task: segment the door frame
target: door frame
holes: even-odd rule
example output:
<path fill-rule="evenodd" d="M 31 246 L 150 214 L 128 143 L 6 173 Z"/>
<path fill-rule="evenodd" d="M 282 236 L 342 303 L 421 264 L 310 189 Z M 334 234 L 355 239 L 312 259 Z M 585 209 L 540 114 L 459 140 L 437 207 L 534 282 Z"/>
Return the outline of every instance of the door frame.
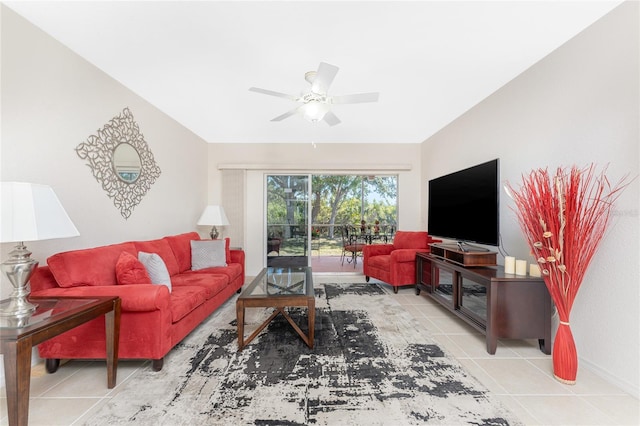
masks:
<path fill-rule="evenodd" d="M 269 252 L 267 252 L 268 243 L 270 235 L 270 225 L 268 221 L 269 192 L 268 188 L 269 182 L 269 178 L 273 176 L 285 176 L 298 178 L 302 177 L 306 178 L 306 184 L 305 188 L 306 194 L 306 201 L 304 205 L 305 212 L 304 213 L 305 218 L 304 223 L 303 246 L 304 256 L 291 256 L 294 257 L 305 257 L 304 266 L 311 266 L 311 236 L 311 183 L 312 173 L 291 173 L 282 171 L 281 173 L 275 172 L 268 172 L 264 174 L 263 183 L 264 198 L 263 213 L 264 232 L 263 237 L 263 266 L 269 266 Z M 293 227 L 298 225 L 292 224 L 282 224 L 282 226 L 289 226 Z"/>

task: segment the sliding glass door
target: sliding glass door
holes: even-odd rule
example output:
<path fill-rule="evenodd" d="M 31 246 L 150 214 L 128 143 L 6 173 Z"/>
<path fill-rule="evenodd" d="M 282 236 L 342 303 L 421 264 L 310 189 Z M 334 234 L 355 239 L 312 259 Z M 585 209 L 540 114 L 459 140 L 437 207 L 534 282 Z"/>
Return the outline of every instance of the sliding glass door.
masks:
<path fill-rule="evenodd" d="M 309 246 L 308 232 L 309 226 L 309 186 L 310 180 L 309 175 L 267 175 L 266 180 L 267 197 L 266 202 L 266 214 L 267 266 L 308 266 Z"/>
<path fill-rule="evenodd" d="M 299 175 L 266 175 L 266 266 L 291 266 L 310 265 L 318 272 L 336 272 L 361 270 L 361 261 L 354 265 L 342 262 L 344 251 L 342 237 L 345 226 L 365 244 L 376 244 L 392 242 L 397 224 L 397 175 L 331 175 L 327 174 Z"/>

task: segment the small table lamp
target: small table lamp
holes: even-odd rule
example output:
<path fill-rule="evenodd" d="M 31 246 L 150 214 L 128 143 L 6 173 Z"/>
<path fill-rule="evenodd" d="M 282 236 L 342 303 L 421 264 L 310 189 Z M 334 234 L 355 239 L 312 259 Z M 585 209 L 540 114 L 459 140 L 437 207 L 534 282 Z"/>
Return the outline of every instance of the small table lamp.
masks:
<path fill-rule="evenodd" d="M 7 305 L 0 310 L 0 316 L 9 317 L 21 317 L 31 315 L 37 307 L 27 300 L 30 290 L 28 283 L 33 272 L 38 265 L 38 261 L 31 259 L 31 253 L 24 244 L 25 241 L 34 241 L 78 236 L 79 232 L 71 221 L 51 187 L 37 184 L 12 182 L 2 182 L 0 189 L 0 242 L 17 242 L 16 248 L 9 253 L 10 258 L 1 264 L 2 269 L 9 279 L 14 288 Z"/>
<path fill-rule="evenodd" d="M 222 206 L 216 205 L 210 205 L 206 207 L 196 225 L 203 225 L 212 226 L 211 230 L 210 235 L 212 239 L 218 239 L 219 233 L 216 226 L 224 226 L 229 225 L 229 222 Z"/>

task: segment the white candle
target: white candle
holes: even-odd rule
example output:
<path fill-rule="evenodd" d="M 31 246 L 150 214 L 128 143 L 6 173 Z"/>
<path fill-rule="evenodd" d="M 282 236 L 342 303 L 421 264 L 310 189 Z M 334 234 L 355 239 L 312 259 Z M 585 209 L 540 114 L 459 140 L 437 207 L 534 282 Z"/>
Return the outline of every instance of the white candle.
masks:
<path fill-rule="evenodd" d="M 515 271 L 516 275 L 519 275 L 523 276 L 527 275 L 527 261 L 525 260 L 516 260 L 516 264 Z"/>
<path fill-rule="evenodd" d="M 505 268 L 505 273 L 511 274 L 515 273 L 515 257 L 510 256 L 506 256 L 505 259 L 505 263 L 504 270 Z"/>
<path fill-rule="evenodd" d="M 541 275 L 541 273 L 539 265 L 535 264 L 530 264 L 529 269 L 529 275 L 535 277 L 540 277 Z"/>

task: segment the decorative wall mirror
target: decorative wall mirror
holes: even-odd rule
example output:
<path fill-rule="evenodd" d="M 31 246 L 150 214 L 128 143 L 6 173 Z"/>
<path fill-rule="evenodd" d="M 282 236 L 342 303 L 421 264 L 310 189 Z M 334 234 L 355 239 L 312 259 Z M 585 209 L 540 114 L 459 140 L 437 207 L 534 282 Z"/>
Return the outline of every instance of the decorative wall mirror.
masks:
<path fill-rule="evenodd" d="M 76 152 L 81 159 L 85 159 L 95 178 L 101 185 L 125 219 L 131 215 L 135 206 L 139 204 L 161 172 L 129 109 L 125 108 L 122 113 L 110 120 L 103 128 L 98 130 L 96 135 L 91 135 L 87 140 L 76 147 Z"/>
<path fill-rule="evenodd" d="M 133 183 L 140 177 L 141 167 L 141 161 L 140 156 L 134 147 L 128 143 L 121 143 L 114 149 L 112 157 L 112 165 L 117 177 L 121 180 L 127 183 Z"/>

